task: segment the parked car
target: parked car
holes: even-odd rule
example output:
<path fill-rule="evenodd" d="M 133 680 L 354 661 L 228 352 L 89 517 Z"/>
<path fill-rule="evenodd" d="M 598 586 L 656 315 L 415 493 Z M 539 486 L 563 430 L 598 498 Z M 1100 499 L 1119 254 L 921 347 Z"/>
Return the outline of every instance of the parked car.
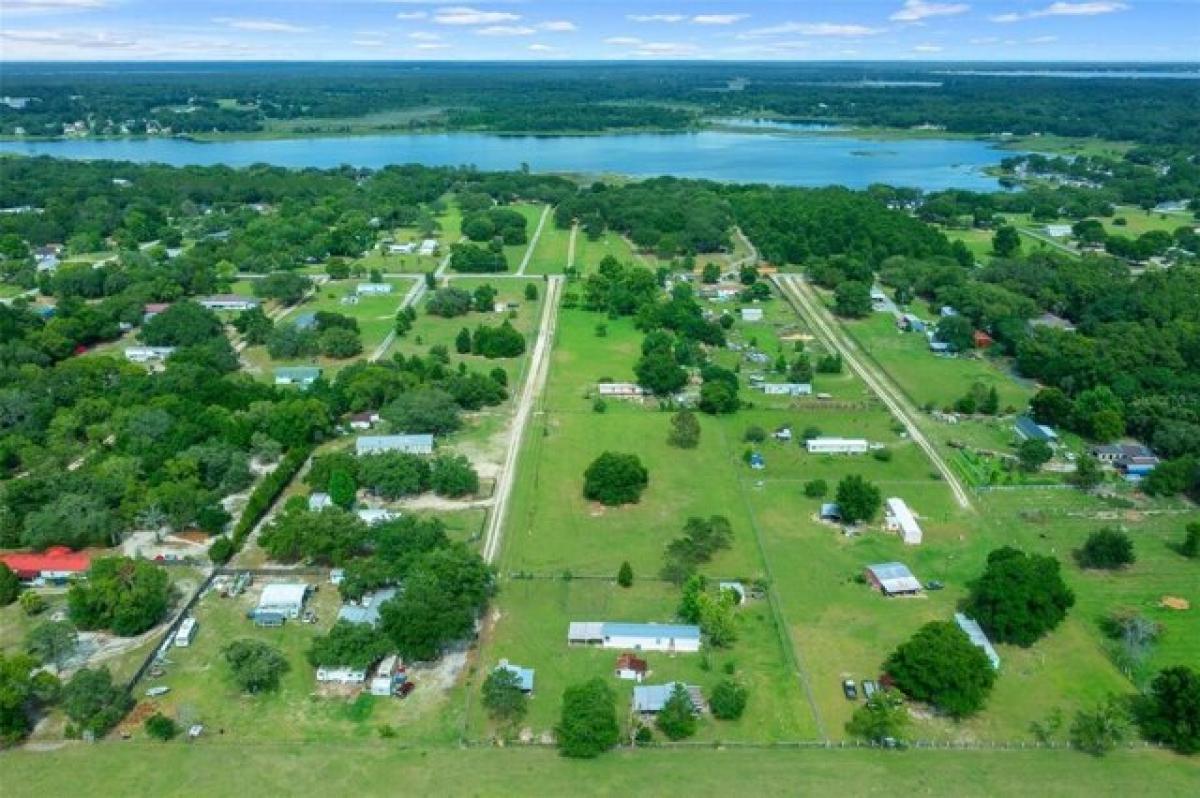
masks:
<path fill-rule="evenodd" d="M 856 700 L 858 697 L 858 692 L 856 684 L 853 679 L 845 679 L 842 684 L 842 689 L 847 700 Z"/>
<path fill-rule="evenodd" d="M 406 698 L 415 688 L 415 682 L 411 681 L 406 681 L 397 689 L 397 696 L 400 698 Z"/>
<path fill-rule="evenodd" d="M 861 684 L 864 698 L 869 700 L 879 689 L 875 681 L 871 680 L 864 680 Z"/>

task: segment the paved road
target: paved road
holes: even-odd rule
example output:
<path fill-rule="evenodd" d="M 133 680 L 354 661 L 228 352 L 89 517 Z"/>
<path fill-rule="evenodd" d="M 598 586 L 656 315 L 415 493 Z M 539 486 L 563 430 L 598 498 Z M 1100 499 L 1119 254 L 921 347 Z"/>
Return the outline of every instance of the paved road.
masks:
<path fill-rule="evenodd" d="M 958 504 L 965 509 L 973 509 L 969 494 L 939 452 L 925 436 L 916 422 L 917 411 L 911 407 L 902 393 L 883 372 L 859 359 L 856 345 L 839 330 L 835 329 L 836 324 L 799 275 L 773 275 L 774 281 L 781 291 L 810 322 L 813 333 L 827 345 L 840 354 L 845 362 L 871 389 L 905 427 L 910 437 L 926 454 L 949 486 Z"/>
<path fill-rule="evenodd" d="M 537 227 L 524 254 L 523 258 L 516 273 L 519 276 L 524 276 L 529 262 L 539 240 L 545 223 L 550 211 L 550 207 L 547 203 L 544 207 Z"/>
<path fill-rule="evenodd" d="M 533 407 L 545 384 L 549 368 L 550 354 L 557 317 L 557 312 L 563 281 L 561 275 L 548 278 L 539 329 L 526 377 L 516 402 L 509 445 L 497 480 L 494 505 L 488 517 L 484 538 L 483 557 L 489 563 L 495 562 L 500 550 L 507 508 L 516 476 L 517 460 L 528 422 L 532 414 Z"/>
<path fill-rule="evenodd" d="M 567 269 L 573 268 L 575 259 L 575 251 L 577 236 L 579 228 L 578 223 L 572 225 L 569 243 L 567 262 Z"/>
<path fill-rule="evenodd" d="M 739 227 L 734 226 L 734 234 L 743 244 L 748 249 L 750 254 L 744 258 L 731 263 L 731 268 L 739 269 L 746 265 L 758 266 L 759 258 L 759 254 L 755 246 Z"/>

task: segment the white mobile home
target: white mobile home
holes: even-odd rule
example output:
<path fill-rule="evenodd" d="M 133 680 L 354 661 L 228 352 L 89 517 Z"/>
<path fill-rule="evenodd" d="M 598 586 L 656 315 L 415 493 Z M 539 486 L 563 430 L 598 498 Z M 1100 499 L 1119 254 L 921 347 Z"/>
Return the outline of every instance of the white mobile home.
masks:
<path fill-rule="evenodd" d="M 360 296 L 371 295 L 384 295 L 392 293 L 393 289 L 393 285 L 389 283 L 359 283 L 356 288 L 356 294 Z"/>
<path fill-rule="evenodd" d="M 742 321 L 751 322 L 761 321 L 763 318 L 763 308 L 742 308 L 740 313 Z"/>
<path fill-rule="evenodd" d="M 921 543 L 923 538 L 923 532 L 910 509 L 902 498 L 892 497 L 886 500 L 885 523 L 888 530 L 897 532 L 906 545 L 917 545 Z"/>
<path fill-rule="evenodd" d="M 132 346 L 124 348 L 124 355 L 127 360 L 134 363 L 147 363 L 157 361 L 163 361 L 175 351 L 175 347 L 165 346 L 161 347 L 151 346 Z"/>
<path fill-rule="evenodd" d="M 194 617 L 187 617 L 180 625 L 175 636 L 175 647 L 189 647 L 197 631 L 197 623 Z"/>
<path fill-rule="evenodd" d="M 689 653 L 699 651 L 701 643 L 699 626 L 670 624 L 594 622 L 571 622 L 568 631 L 568 644 L 597 644 L 604 648 L 615 648 L 639 651 L 655 651 Z"/>
<path fill-rule="evenodd" d="M 806 396 L 812 394 L 812 385 L 809 383 L 764 383 L 759 387 L 761 387 L 765 395 Z"/>
<path fill-rule="evenodd" d="M 823 437 L 810 439 L 805 442 L 807 452 L 814 454 L 865 454 L 869 448 L 868 440 L 862 439 L 828 438 Z"/>
<path fill-rule="evenodd" d="M 366 671 L 347 667 L 322 667 L 317 669 L 316 678 L 318 682 L 325 683 L 350 684 L 362 684 L 366 682 L 367 675 Z"/>
<path fill-rule="evenodd" d="M 360 456 L 390 452 L 399 452 L 424 455 L 433 453 L 434 438 L 430 434 L 402 435 L 368 436 L 361 436 L 356 439 L 355 447 L 356 455 Z"/>
<path fill-rule="evenodd" d="M 256 611 L 258 613 L 277 613 L 289 619 L 295 619 L 301 614 L 308 590 L 308 585 L 301 583 L 283 583 L 279 584 L 269 584 L 264 587 Z"/>
<path fill-rule="evenodd" d="M 245 311 L 259 306 L 259 300 L 250 297 L 228 294 L 205 297 L 198 300 L 199 304 L 212 311 Z"/>

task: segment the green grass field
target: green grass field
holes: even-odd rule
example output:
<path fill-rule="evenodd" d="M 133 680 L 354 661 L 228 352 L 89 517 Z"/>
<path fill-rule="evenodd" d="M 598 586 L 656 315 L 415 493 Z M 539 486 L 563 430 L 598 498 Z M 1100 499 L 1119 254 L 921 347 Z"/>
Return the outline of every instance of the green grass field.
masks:
<path fill-rule="evenodd" d="M 625 795 L 664 791 L 701 796 L 726 795 L 752 788 L 757 796 L 793 796 L 798 794 L 892 796 L 898 792 L 940 796 L 1024 796 L 1036 794 L 1086 798 L 1151 792 L 1165 798 L 1192 795 L 1200 772 L 1200 762 L 1153 751 L 1119 752 L 1099 760 L 1069 751 L 919 751 L 714 749 L 621 751 L 593 761 L 568 760 L 547 749 L 477 748 L 406 749 L 390 741 L 323 746 L 267 743 L 229 744 L 210 738 L 193 743 L 125 743 L 100 746 L 73 744 L 54 753 L 19 751 L 5 756 L 7 791 L 14 797 L 68 794 L 85 783 L 96 796 L 126 794 L 133 784 L 140 793 L 164 796 L 240 796 L 250 794 L 394 796 L 400 784 L 407 793 L 456 796 L 573 795 Z"/>
<path fill-rule="evenodd" d="M 620 235 L 610 230 L 605 232 L 599 239 L 593 240 L 581 230 L 576 239 L 575 267 L 581 275 L 595 270 L 603 258 L 608 255 L 612 255 L 622 262 L 635 262 L 636 258 L 627 241 Z"/>
<path fill-rule="evenodd" d="M 547 219 L 538 242 L 532 254 L 526 270 L 526 274 L 562 274 L 568 265 L 571 237 L 571 228 L 559 229 L 554 223 L 552 210 Z M 583 236 L 580 233 L 577 237 L 576 246 Z"/>
<path fill-rule="evenodd" d="M 865 319 L 846 322 L 843 326 L 855 339 L 863 350 L 884 369 L 918 407 L 930 404 L 939 409 L 949 407 L 978 383 L 997 389 L 1001 408 L 1023 409 L 1034 392 L 1003 371 L 1001 365 L 994 363 L 978 352 L 967 356 L 941 357 L 929 351 L 927 338 L 923 334 L 899 332 L 896 328 L 894 318 L 889 313 L 875 313 Z M 919 314 L 929 316 L 927 309 L 920 309 Z"/>

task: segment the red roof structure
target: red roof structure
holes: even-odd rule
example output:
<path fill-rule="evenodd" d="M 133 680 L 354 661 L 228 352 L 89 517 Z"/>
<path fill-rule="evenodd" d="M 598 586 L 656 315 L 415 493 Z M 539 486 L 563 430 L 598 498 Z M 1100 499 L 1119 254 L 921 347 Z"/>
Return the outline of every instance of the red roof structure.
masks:
<path fill-rule="evenodd" d="M 648 669 L 648 665 L 646 660 L 636 657 L 632 652 L 625 651 L 619 656 L 616 662 L 616 670 L 627 670 L 642 674 L 646 673 Z"/>
<path fill-rule="evenodd" d="M 973 335 L 974 346 L 981 349 L 989 347 L 994 343 L 993 339 L 987 332 L 980 330 L 976 330 Z"/>
<path fill-rule="evenodd" d="M 0 560 L 22 580 L 36 579 L 45 572 L 60 573 L 84 573 L 90 569 L 91 557 L 87 552 L 75 552 L 64 545 L 48 548 L 44 553 L 16 553 L 0 555 Z"/>

